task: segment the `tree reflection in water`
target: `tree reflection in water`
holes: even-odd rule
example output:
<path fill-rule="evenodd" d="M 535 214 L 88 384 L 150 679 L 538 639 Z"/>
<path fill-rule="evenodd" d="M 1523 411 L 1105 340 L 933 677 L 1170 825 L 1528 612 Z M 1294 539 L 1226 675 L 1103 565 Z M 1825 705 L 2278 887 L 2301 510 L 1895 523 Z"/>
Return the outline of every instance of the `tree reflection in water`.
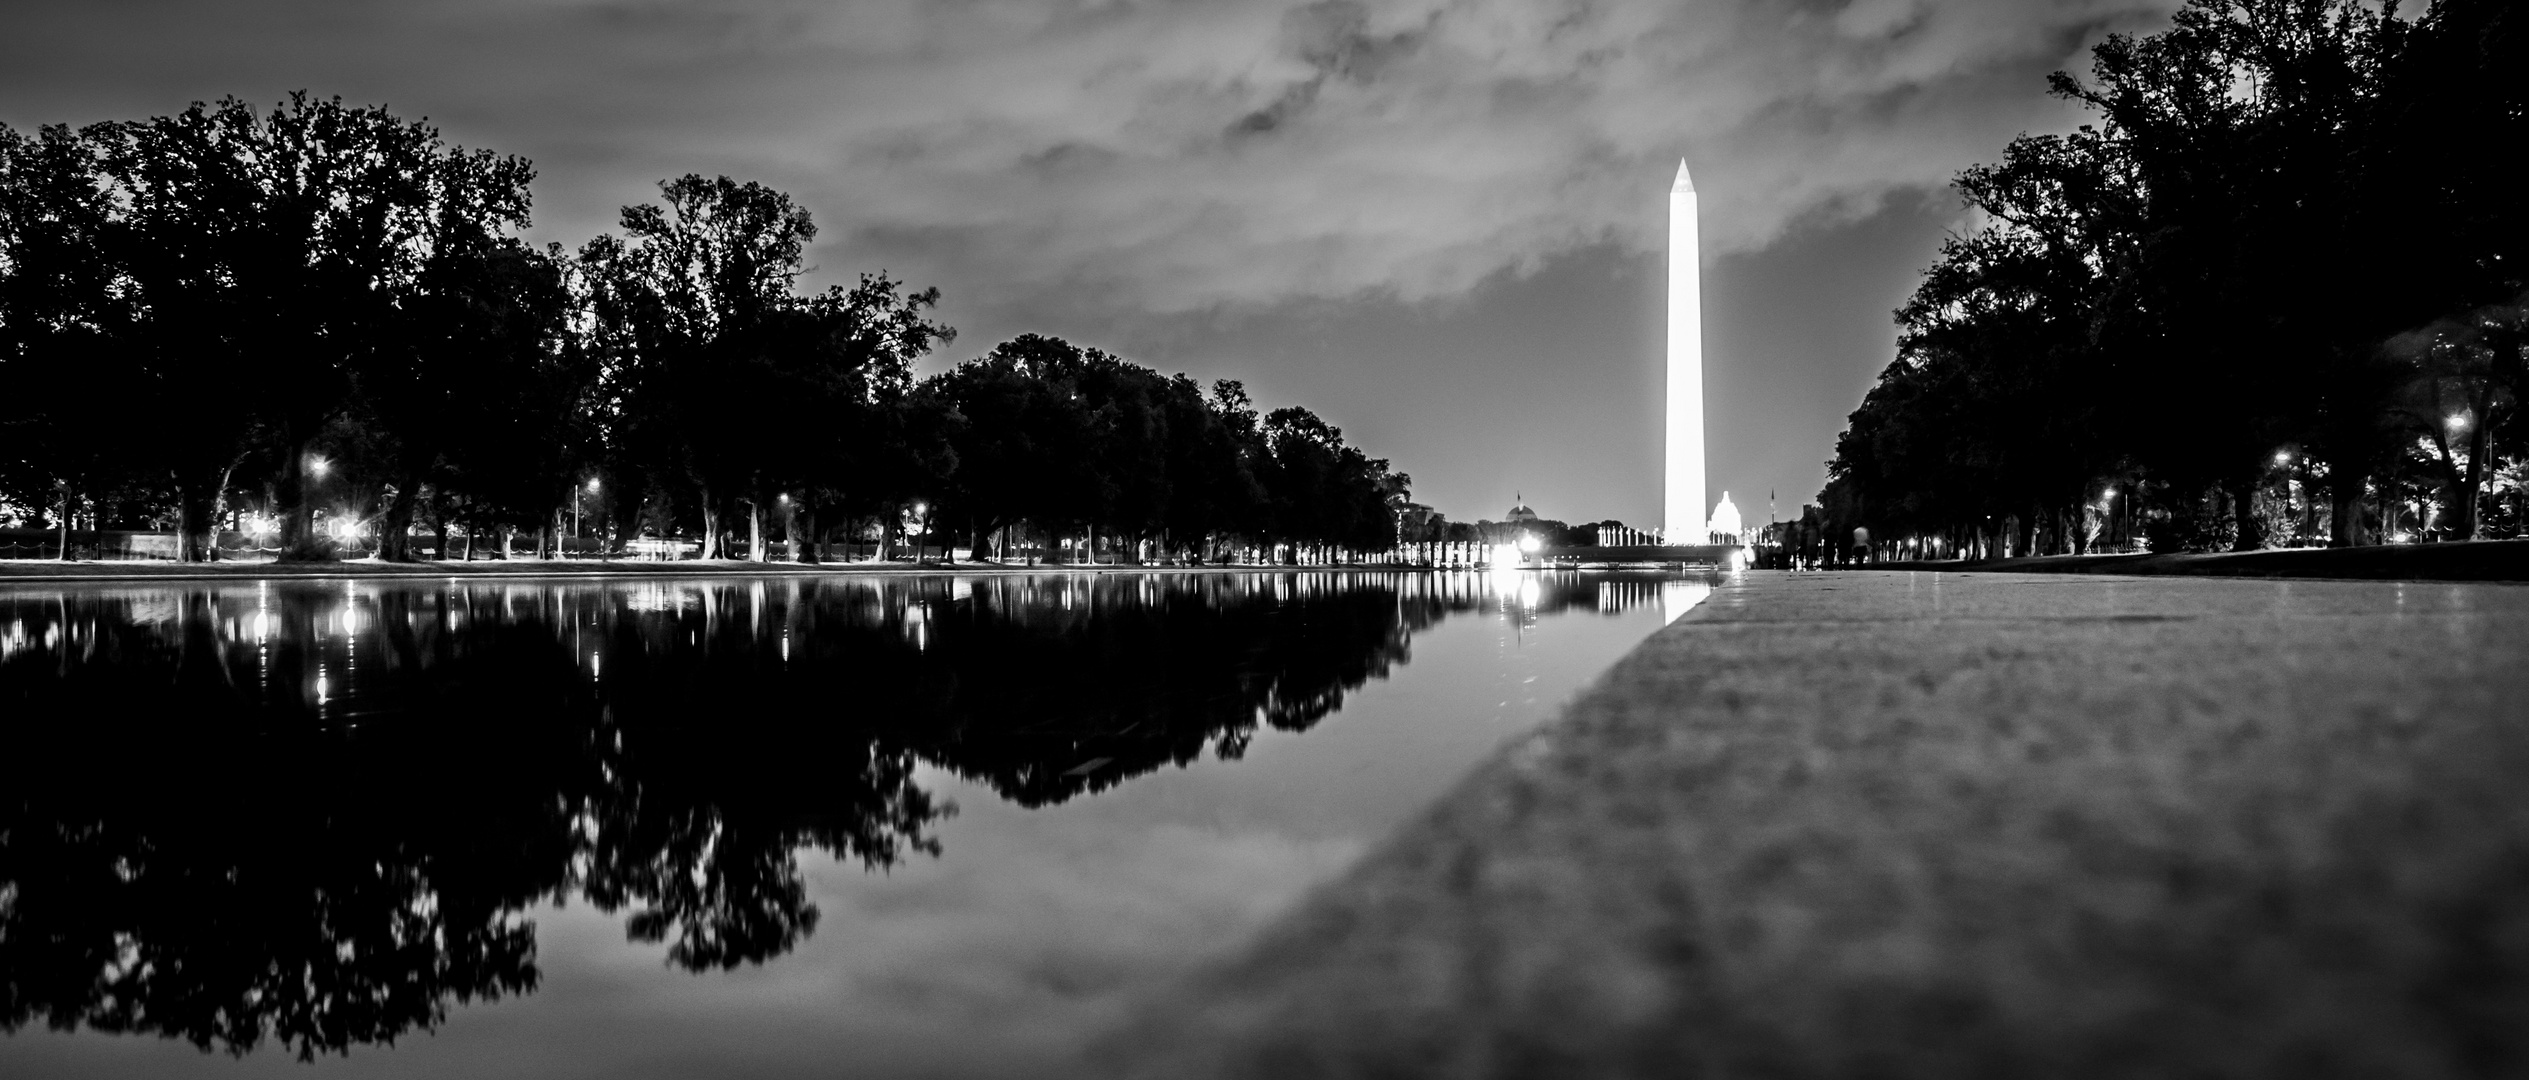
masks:
<path fill-rule="evenodd" d="M 1492 611 L 1517 621 L 1577 605 L 1611 612 L 1658 600 L 1659 578 L 1551 575 L 1506 582 L 1475 575 L 1259 573 L 975 578 L 827 577 L 732 581 L 207 584 L 189 587 L 0 592 L 0 1030 L 31 1024 L 162 1035 L 242 1053 L 269 1039 L 306 1058 L 433 1027 L 454 1003 L 526 993 L 538 984 L 531 906 L 577 897 L 624 916 L 627 934 L 695 972 L 758 963 L 787 951 L 818 924 L 796 857 L 806 848 L 880 867 L 940 848 L 931 830 L 951 809 L 914 783 L 917 764 L 937 765 L 1027 807 L 1047 806 L 1204 755 L 1237 758 L 1260 727 L 1302 731 L 1338 709 L 1346 693 L 1406 662 L 1411 635 L 1453 612 Z"/>

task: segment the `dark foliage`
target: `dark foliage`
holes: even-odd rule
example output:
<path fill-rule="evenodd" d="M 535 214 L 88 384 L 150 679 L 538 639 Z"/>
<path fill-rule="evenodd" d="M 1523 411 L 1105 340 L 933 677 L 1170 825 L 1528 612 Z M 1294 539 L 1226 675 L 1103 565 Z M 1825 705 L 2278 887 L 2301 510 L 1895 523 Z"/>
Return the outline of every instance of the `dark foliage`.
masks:
<path fill-rule="evenodd" d="M 522 534 L 538 551 L 618 549 L 637 537 L 694 541 L 703 557 L 767 558 L 778 541 L 810 561 L 832 540 L 893 542 L 946 527 L 981 546 L 1175 556 L 1384 550 L 1395 543 L 1407 482 L 1301 409 L 1260 420 L 1236 383 L 1202 391 L 1098 350 L 1025 334 L 946 376 L 917 382 L 912 365 L 955 336 L 931 317 L 940 295 L 876 273 L 811 296 L 796 287 L 816 228 L 807 209 L 762 184 L 689 175 L 661 183 L 661 202 L 624 208 L 621 235 L 600 236 L 573 253 L 525 244 L 533 169 L 524 159 L 447 146 L 428 125 L 301 94 L 266 114 L 232 99 L 149 120 L 0 135 L 0 514 L 70 533 L 107 527 L 172 530 L 186 559 L 214 557 L 221 529 L 242 530 L 298 559 L 371 548 L 387 560 L 509 551 Z"/>
<path fill-rule="evenodd" d="M 2529 45 L 2516 4 L 2444 0 L 2414 21 L 2354 0 L 2192 0 L 2159 35 L 2112 37 L 2094 50 L 2091 80 L 2056 74 L 2053 90 L 2096 116 L 2072 135 L 2021 136 L 1999 162 L 1966 170 L 1956 187 L 1983 224 L 1949 241 L 1899 318 L 1900 351 L 1840 438 L 1824 497 L 1832 535 L 1866 524 L 1885 542 L 1907 537 L 1943 551 L 2083 551 L 2094 539 L 2159 547 L 2370 542 L 2384 529 L 2463 539 L 2483 534 L 2485 498 L 2498 483 L 2513 492 L 2506 524 L 2519 528 L 2521 341 L 2516 332 L 2529 288 L 2529 206 L 2495 148 L 2529 134 Z"/>

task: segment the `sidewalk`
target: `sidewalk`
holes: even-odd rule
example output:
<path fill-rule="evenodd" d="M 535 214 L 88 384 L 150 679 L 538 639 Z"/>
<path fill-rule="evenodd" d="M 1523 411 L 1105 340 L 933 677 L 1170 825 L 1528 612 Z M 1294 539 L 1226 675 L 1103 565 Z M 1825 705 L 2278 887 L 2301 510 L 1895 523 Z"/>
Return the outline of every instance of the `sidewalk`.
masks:
<path fill-rule="evenodd" d="M 1160 1000 L 1108 1044 L 1119 1071 L 1142 1076 L 2128 1077 L 2521 1076 L 2529 1065 L 2529 712 L 2529 586 L 1861 571 L 1743 574 L 1632 653 L 1553 725 L 1513 745 L 1233 960 Z"/>
<path fill-rule="evenodd" d="M 1880 564 L 1880 568 L 1943 571 L 2254 577 L 2529 582 L 2529 540 L 2516 539 L 2366 547 L 2271 550 L 2253 552 L 2033 556 L 1971 563 L 1956 561 L 1904 561 Z"/>

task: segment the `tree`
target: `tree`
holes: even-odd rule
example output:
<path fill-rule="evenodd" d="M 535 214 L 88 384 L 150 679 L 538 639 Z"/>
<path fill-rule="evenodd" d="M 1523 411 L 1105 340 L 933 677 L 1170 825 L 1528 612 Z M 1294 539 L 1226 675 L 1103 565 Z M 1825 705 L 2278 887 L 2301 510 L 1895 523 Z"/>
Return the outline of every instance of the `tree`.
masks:
<path fill-rule="evenodd" d="M 2435 392 L 2422 360 L 2458 354 L 2392 345 L 2422 327 L 2521 294 L 2523 208 L 2492 170 L 2462 147 L 2480 136 L 2529 132 L 2519 17 L 2502 5 L 2446 0 L 2417 22 L 2350 0 L 2191 0 L 2159 35 L 2114 35 L 2094 49 L 2090 79 L 2054 75 L 2052 91 L 2094 112 L 2099 121 L 2067 136 L 2021 136 L 1997 163 L 1963 171 L 1957 188 L 1984 223 L 1948 244 L 1905 309 L 1899 355 L 1853 419 L 1830 467 L 1829 516 L 1865 514 L 1882 525 L 1986 533 L 1990 522 L 2018 520 L 2017 550 L 2078 548 L 2085 531 L 2071 524 L 2093 493 L 2119 482 L 2161 493 L 2154 514 L 2182 518 L 2216 492 L 2234 547 L 2257 547 L 2263 522 L 2256 508 L 2279 450 L 2308 452 L 2329 494 L 2333 543 L 2368 542 L 2364 506 L 2378 472 L 2437 434 L 2416 417 Z M 2449 116 L 2477 125 L 2463 132 L 2442 124 Z"/>
<path fill-rule="evenodd" d="M 954 421 L 946 405 L 916 390 L 911 364 L 935 346 L 954 340 L 954 330 L 925 316 L 939 301 L 937 288 L 906 292 L 901 283 L 883 273 L 863 275 L 854 288 L 835 287 L 768 317 L 757 343 L 780 403 L 764 410 L 764 474 L 773 489 L 798 493 L 810 543 L 801 558 L 816 562 L 824 508 L 877 510 L 935 490 L 955 465 L 947 431 Z"/>
<path fill-rule="evenodd" d="M 381 470 L 391 493 L 380 523 L 380 556 L 390 560 L 409 559 L 408 536 L 428 487 L 457 483 L 517 518 L 531 518 L 548 504 L 551 492 L 534 490 L 555 480 L 591 372 L 556 370 L 576 366 L 565 338 L 568 299 L 559 250 L 538 251 L 510 234 L 528 223 L 532 168 L 524 159 L 479 153 L 449 153 L 435 160 L 431 185 L 436 206 L 424 239 L 428 251 L 392 315 L 396 327 L 352 371 L 359 419 L 388 444 Z"/>
<path fill-rule="evenodd" d="M 2493 467 L 2494 433 L 2515 419 L 2524 394 L 2529 388 L 2529 297 L 2515 303 L 2492 305 L 2430 327 L 2395 343 L 2395 348 L 2413 362 L 2422 375 L 2411 384 L 2403 416 L 2432 452 L 2432 461 L 2451 492 L 2452 532 L 2460 540 L 2479 537 L 2482 494 Z"/>
<path fill-rule="evenodd" d="M 2346 283 L 2368 280 L 2399 221 L 2360 161 L 2377 125 L 2380 78 L 2407 25 L 2349 0 L 2192 0 L 2163 35 L 2113 36 L 2095 50 L 2094 86 L 2057 74 L 2055 92 L 2098 110 L 2114 151 L 2130 164 L 2145 200 L 2128 233 L 2148 240 L 2124 270 L 2132 317 L 2148 325 L 2126 331 L 2120 344 L 2145 385 L 2186 386 L 2210 374 L 2216 393 L 2184 398 L 2207 407 L 2189 428 L 2245 434 L 2217 449 L 2222 460 L 2199 465 L 2238 488 L 2283 439 L 2296 440 L 2328 464 L 2336 544 L 2365 542 L 2359 506 L 2368 478 L 2400 441 L 2383 416 L 2405 373 L 2380 353 L 2383 339 L 2423 319 L 2380 294 L 2352 304 L 2341 299 Z M 2178 454 L 2162 454 L 2162 465 L 2194 465 Z"/>
<path fill-rule="evenodd" d="M 259 424 L 275 446 L 284 558 L 326 558 L 331 552 L 313 534 L 309 465 L 316 442 L 349 402 L 354 372 L 395 347 L 406 324 L 399 314 L 451 216 L 479 215 L 481 228 L 524 221 L 525 163 L 463 154 L 444 145 L 426 124 L 402 121 L 383 109 L 312 100 L 302 92 L 266 115 L 233 98 L 168 117 L 97 126 L 88 133 L 103 146 L 103 172 L 124 208 L 116 250 L 145 314 L 144 349 L 168 423 L 183 425 L 166 447 L 182 507 L 202 507 L 235 463 L 244 432 Z"/>
<path fill-rule="evenodd" d="M 581 251 L 592 281 L 597 319 L 621 324 L 599 331 L 617 340 L 612 356 L 637 424 L 650 430 L 651 471 L 679 477 L 694 486 L 703 520 L 704 558 L 724 555 L 723 516 L 733 500 L 744 498 L 753 506 L 759 538 L 766 459 L 754 437 L 762 412 L 778 405 L 778 383 L 761 348 L 774 320 L 791 305 L 806 245 L 817 233 L 809 213 L 784 194 L 757 183 L 688 175 L 660 183 L 663 203 L 624 207 L 621 220 L 629 245 L 602 237 Z"/>
<path fill-rule="evenodd" d="M 1303 407 L 1275 409 L 1264 418 L 1262 431 L 1270 465 L 1260 471 L 1273 516 L 1273 535 L 1282 540 L 1320 547 L 1344 547 L 1359 550 L 1385 550 L 1397 542 L 1396 517 L 1402 510 L 1411 484 L 1406 476 L 1390 473 L 1387 460 L 1372 460 L 1344 442 L 1341 431 Z"/>
<path fill-rule="evenodd" d="M 962 419 L 951 442 L 957 467 L 945 491 L 976 533 L 1024 522 L 1055 535 L 1097 520 L 1109 496 L 1093 450 L 1103 434 L 1097 408 L 1083 397 L 1076 382 L 1083 357 L 1068 342 L 1030 334 L 1002 343 L 991 352 L 932 380 L 929 386 Z"/>
<path fill-rule="evenodd" d="M 93 181 L 99 166 L 94 143 L 56 125 L 27 138 L 0 126 L 0 426 L 9 447 L 0 467 L 0 497 L 25 506 L 59 506 L 63 559 L 71 558 L 69 527 L 74 498 L 111 481 L 122 449 L 107 433 L 117 428 L 115 389 L 131 385 L 135 313 L 115 294 L 110 234 L 114 227 L 111 199 Z"/>

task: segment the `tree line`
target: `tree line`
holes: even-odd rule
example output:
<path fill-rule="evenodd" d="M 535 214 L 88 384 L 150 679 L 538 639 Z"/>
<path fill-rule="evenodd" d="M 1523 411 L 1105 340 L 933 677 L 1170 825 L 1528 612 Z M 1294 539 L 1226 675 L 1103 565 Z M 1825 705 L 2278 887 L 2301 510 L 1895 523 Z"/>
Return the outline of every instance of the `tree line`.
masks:
<path fill-rule="evenodd" d="M 876 273 L 815 293 L 800 287 L 815 224 L 804 206 L 759 183 L 684 175 L 576 251 L 526 241 L 534 168 L 525 158 L 451 146 L 428 123 L 300 94 L 266 112 L 233 98 L 150 119 L 0 134 L 0 516 L 36 526 L 173 530 L 180 559 L 210 557 L 220 528 L 264 527 L 284 558 L 329 558 L 356 531 L 390 560 L 455 549 L 452 538 L 529 536 L 539 552 L 560 550 L 564 533 L 596 534 L 612 550 L 637 537 L 694 539 L 702 556 L 764 558 L 777 531 L 812 561 L 826 542 L 930 533 L 997 551 L 1109 548 L 1187 557 L 1390 549 L 1411 482 L 1303 407 L 1260 410 L 1238 382 L 1197 383 L 1053 338 L 1025 334 L 943 374 L 917 379 L 913 364 L 956 336 L 933 316 L 940 294 Z"/>
<path fill-rule="evenodd" d="M 2091 116 L 2070 135 L 2021 135 L 1996 162 L 1966 169 L 1955 184 L 1979 224 L 1947 241 L 1898 318 L 1899 350 L 1840 436 L 1821 503 L 1837 536 L 1857 525 L 1926 550 L 2027 553 L 2085 551 L 2094 540 L 2146 540 L 2156 549 L 2371 543 L 2385 535 L 2463 539 L 2522 527 L 2524 349 L 2529 347 L 2529 204 L 2507 151 L 2529 136 L 2529 15 L 2505 0 L 2439 0 L 2417 18 L 2356 0 L 2189 0 L 2166 32 L 2112 36 L 2093 50 L 2090 79 L 2055 73 L 2050 88 Z"/>

